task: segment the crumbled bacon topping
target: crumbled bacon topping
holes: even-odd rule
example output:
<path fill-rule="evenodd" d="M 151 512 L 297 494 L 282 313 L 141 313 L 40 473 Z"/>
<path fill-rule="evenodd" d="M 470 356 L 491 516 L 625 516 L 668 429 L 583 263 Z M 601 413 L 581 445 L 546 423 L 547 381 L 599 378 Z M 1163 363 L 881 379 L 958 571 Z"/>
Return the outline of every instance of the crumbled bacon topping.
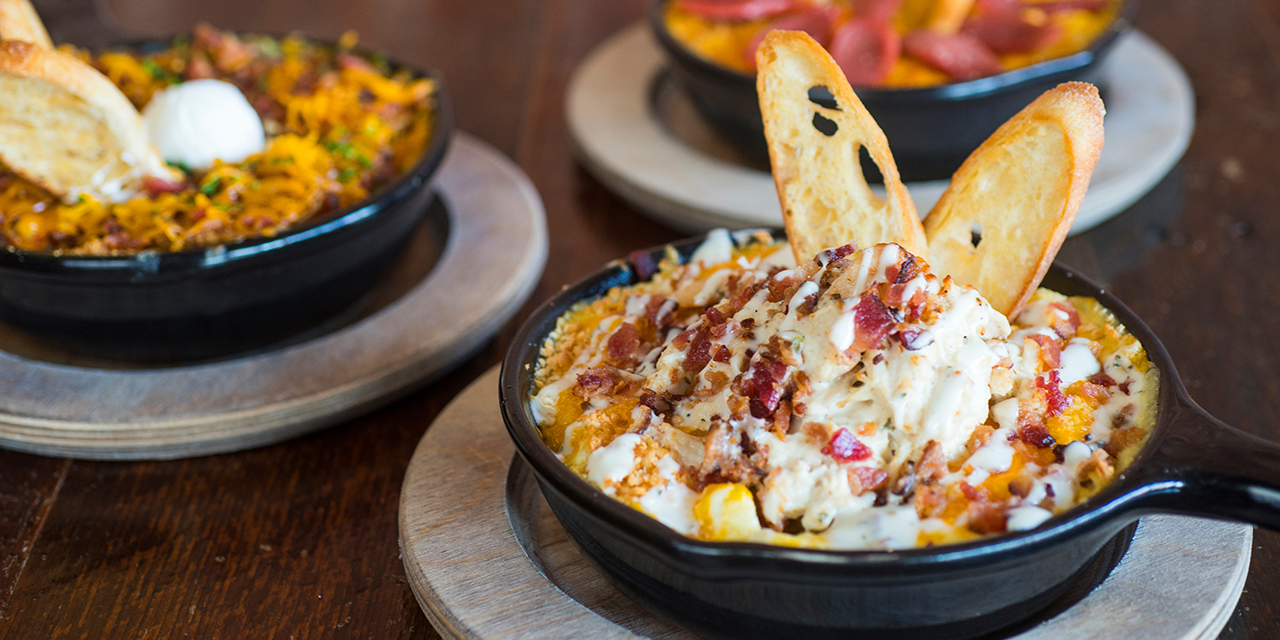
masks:
<path fill-rule="evenodd" d="M 780 383 L 785 377 L 787 370 L 786 365 L 761 357 L 753 361 L 743 381 L 743 395 L 748 397 L 751 416 L 761 419 L 769 418 L 778 406 L 783 394 L 783 389 Z"/>
<path fill-rule="evenodd" d="M 871 292 L 866 292 L 854 308 L 855 316 L 854 320 L 855 332 L 854 340 L 847 353 L 854 354 L 871 349 L 879 349 L 883 344 L 884 340 L 891 330 L 896 326 L 897 322 L 877 295 Z"/>
<path fill-rule="evenodd" d="M 607 356 L 609 361 L 621 367 L 626 368 L 634 366 L 636 362 L 636 351 L 640 344 L 640 333 L 634 324 L 623 322 L 607 341 Z"/>
<path fill-rule="evenodd" d="M 1045 417 L 1052 418 L 1062 414 L 1070 405 L 1070 399 L 1063 394 L 1061 388 L 1061 382 L 1058 370 L 1054 369 L 1036 379 L 1036 386 L 1045 392 L 1046 398 L 1046 409 Z"/>
<path fill-rule="evenodd" d="M 836 432 L 825 446 L 821 449 L 822 453 L 831 457 L 840 462 L 851 462 L 869 459 L 873 454 L 872 450 L 861 442 L 845 428 L 841 428 Z"/>

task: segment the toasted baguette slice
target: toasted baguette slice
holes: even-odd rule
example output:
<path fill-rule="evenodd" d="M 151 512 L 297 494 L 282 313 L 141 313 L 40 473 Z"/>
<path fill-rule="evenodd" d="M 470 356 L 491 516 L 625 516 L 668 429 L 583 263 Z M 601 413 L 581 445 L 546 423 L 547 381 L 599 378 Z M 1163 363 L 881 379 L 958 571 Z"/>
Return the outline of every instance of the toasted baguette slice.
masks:
<path fill-rule="evenodd" d="M 0 40 L 18 40 L 32 43 L 47 49 L 53 49 L 52 41 L 38 15 L 28 0 L 0 0 Z"/>
<path fill-rule="evenodd" d="M 884 242 L 896 243 L 922 258 L 927 258 L 924 233 L 910 197 L 902 182 L 883 133 L 866 110 L 829 54 L 805 32 L 795 31 L 771 31 L 757 51 L 757 87 L 773 173 L 791 246 L 798 261 L 805 261 L 824 249 L 855 241 L 861 248 Z M 884 176 L 887 195 L 883 201 L 872 192 L 862 172 L 858 150 L 865 146 Z M 829 96 L 816 93 L 811 101 L 810 89 L 829 90 Z"/>
<path fill-rule="evenodd" d="M 1103 118 L 1105 111 L 1095 86 L 1074 81 L 1049 90 L 1004 124 L 967 158 L 924 223 L 930 249 L 930 264 L 936 274 L 949 274 L 955 281 L 975 287 L 997 310 L 1012 318 L 1034 293 L 1070 229 L 1103 146 Z"/>
<path fill-rule="evenodd" d="M 117 87 L 98 71 L 71 55 L 22 41 L 1 41 L 0 46 L 0 154 L 0 161 L 12 170 L 67 200 L 82 192 L 101 200 L 119 200 L 138 189 L 143 176 L 155 176 L 167 180 L 178 179 L 151 145 L 139 113 Z"/>

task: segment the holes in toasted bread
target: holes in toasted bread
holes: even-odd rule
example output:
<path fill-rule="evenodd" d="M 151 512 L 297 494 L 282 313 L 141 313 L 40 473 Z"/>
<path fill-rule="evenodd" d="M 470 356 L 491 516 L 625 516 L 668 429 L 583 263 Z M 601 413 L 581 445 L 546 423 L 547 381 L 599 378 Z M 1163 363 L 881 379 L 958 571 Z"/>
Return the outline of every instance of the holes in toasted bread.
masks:
<path fill-rule="evenodd" d="M 983 238 L 983 230 L 981 225 L 976 222 L 972 222 L 970 229 L 970 242 L 973 248 L 977 249 Z"/>
<path fill-rule="evenodd" d="M 827 86 L 821 85 L 815 85 L 808 90 L 808 99 L 813 103 L 821 107 L 832 110 L 840 111 L 840 108 L 832 92 Z"/>
<path fill-rule="evenodd" d="M 827 118 L 820 114 L 815 112 L 812 121 L 813 126 L 821 133 L 829 137 L 834 135 L 838 132 L 839 128 L 836 122 Z"/>

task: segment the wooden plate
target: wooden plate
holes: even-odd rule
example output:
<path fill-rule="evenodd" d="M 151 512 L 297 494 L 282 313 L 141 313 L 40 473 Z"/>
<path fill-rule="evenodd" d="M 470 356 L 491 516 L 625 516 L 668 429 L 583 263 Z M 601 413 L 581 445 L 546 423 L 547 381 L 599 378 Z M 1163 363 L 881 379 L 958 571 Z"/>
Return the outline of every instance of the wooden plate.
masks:
<path fill-rule="evenodd" d="M 691 234 L 715 228 L 777 227 L 782 224 L 775 186 L 768 169 L 743 156 L 706 122 L 666 69 L 666 61 L 645 24 L 636 24 L 620 32 L 595 49 L 576 70 L 566 96 L 567 119 L 586 168 L 609 189 L 660 222 Z M 1194 97 L 1189 80 L 1174 58 L 1148 37 L 1134 29 L 1122 37 L 1104 65 L 1103 82 L 1106 107 L 1106 143 L 1070 233 L 1082 233 L 1125 210 L 1159 183 L 1185 152 L 1194 128 Z M 907 183 L 919 215 L 926 215 L 950 183 L 946 180 Z"/>
<path fill-rule="evenodd" d="M 400 546 L 406 572 L 421 607 L 442 637 L 478 640 L 505 638 L 694 638 L 689 632 L 651 614 L 619 593 L 589 565 L 561 528 L 541 496 L 531 471 L 515 455 L 499 411 L 496 367 L 458 396 L 429 428 L 413 456 L 403 484 L 399 514 Z M 1216 637 L 1232 614 L 1248 573 L 1252 528 L 1247 525 L 1171 516 L 1144 517 L 1124 558 L 1100 585 L 1073 605 L 1013 637 L 1022 640 L 1205 640 Z"/>
<path fill-rule="evenodd" d="M 545 263 L 547 244 L 544 211 L 536 190 L 516 165 L 476 138 L 458 133 L 435 183 L 441 205 L 431 212 L 403 258 L 382 285 L 346 316 L 277 347 L 232 360 L 164 368 L 130 368 L 126 364 L 97 361 L 66 353 L 5 328 L 0 334 L 0 446 L 38 454 L 101 459 L 175 458 L 232 451 L 265 445 L 330 425 L 387 402 L 451 369 L 493 336 L 530 294 Z"/>

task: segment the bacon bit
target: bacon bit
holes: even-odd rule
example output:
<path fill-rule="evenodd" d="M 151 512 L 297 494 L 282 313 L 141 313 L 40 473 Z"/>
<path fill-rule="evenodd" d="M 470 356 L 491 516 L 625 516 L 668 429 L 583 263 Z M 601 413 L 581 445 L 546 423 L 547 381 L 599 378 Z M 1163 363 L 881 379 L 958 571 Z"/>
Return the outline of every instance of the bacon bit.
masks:
<path fill-rule="evenodd" d="M 1019 475 L 1009 482 L 1008 487 L 1011 494 L 1024 499 L 1034 487 L 1034 481 L 1031 477 Z"/>
<path fill-rule="evenodd" d="M 706 320 L 703 326 L 709 327 L 713 336 L 717 338 L 722 338 L 727 333 L 728 329 L 726 326 L 727 318 L 720 310 L 715 307 L 709 307 L 703 314 Z"/>
<path fill-rule="evenodd" d="M 941 486 L 921 486 L 914 487 L 915 503 L 917 510 L 921 517 L 933 517 L 941 514 L 944 509 L 946 504 L 945 491 Z"/>
<path fill-rule="evenodd" d="M 673 317 L 673 312 L 670 308 L 663 313 L 663 307 L 666 303 L 668 299 L 664 296 L 656 294 L 651 294 L 645 309 L 644 315 L 655 327 L 664 328 L 669 324 Z"/>
<path fill-rule="evenodd" d="M 780 302 L 789 298 L 802 283 L 807 280 L 803 274 L 793 274 L 783 279 L 771 278 L 766 285 L 769 291 L 768 302 Z"/>
<path fill-rule="evenodd" d="M 1032 341 L 1037 345 L 1042 366 L 1046 370 L 1056 370 L 1060 365 L 1060 360 L 1061 348 L 1057 341 L 1050 337 L 1042 334 L 1036 334 L 1027 337 L 1027 339 Z"/>
<path fill-rule="evenodd" d="M 1064 340 L 1074 337 L 1081 323 L 1077 310 L 1073 305 L 1067 302 L 1055 302 L 1048 305 L 1049 309 L 1050 327 Z M 1068 317 L 1063 318 L 1059 311 Z"/>
<path fill-rule="evenodd" d="M 744 450 L 755 446 L 728 423 L 718 420 L 705 437 L 705 451 L 702 464 L 696 477 L 705 478 L 714 478 L 718 481 L 730 481 L 748 484 L 759 479 L 762 473 L 748 458 L 748 453 Z"/>
<path fill-rule="evenodd" d="M 616 370 L 611 367 L 602 366 L 591 368 L 577 376 L 577 385 L 586 391 L 601 393 L 611 390 L 619 378 Z"/>
<path fill-rule="evenodd" d="M 1078 477 L 1084 485 L 1085 481 L 1092 480 L 1089 475 L 1096 475 L 1104 482 L 1108 481 L 1114 476 L 1115 470 L 1109 459 L 1109 454 L 1104 450 L 1100 449 L 1094 451 L 1089 460 L 1081 466 Z"/>
<path fill-rule="evenodd" d="M 1088 381 L 1084 381 L 1079 390 L 1080 395 L 1091 399 L 1095 401 L 1100 405 L 1106 402 L 1110 398 L 1111 394 L 1105 387 Z"/>
<path fill-rule="evenodd" d="M 938 480 L 947 475 L 948 471 L 947 463 L 942 451 L 941 445 L 936 440 L 930 440 L 926 445 L 920 459 L 917 463 L 915 474 L 918 480 L 924 483 Z"/>
<path fill-rule="evenodd" d="M 934 341 L 933 335 L 927 330 L 915 329 L 905 329 L 892 336 L 908 350 L 913 351 L 922 349 L 932 344 Z"/>
<path fill-rule="evenodd" d="M 193 222 L 197 222 L 205 218 L 207 214 L 206 208 L 200 208 L 193 211 L 188 215 L 189 219 Z"/>
<path fill-rule="evenodd" d="M 1046 448 L 1054 445 L 1055 441 L 1042 424 L 1028 424 L 1020 427 L 1018 431 L 1018 437 L 1024 442 L 1032 446 L 1039 448 Z"/>
<path fill-rule="evenodd" d="M 729 378 L 725 373 L 718 371 L 712 371 L 703 376 L 703 384 L 699 385 L 694 395 L 703 398 L 711 397 L 717 394 L 729 384 Z"/>
<path fill-rule="evenodd" d="M 659 395 L 650 390 L 645 390 L 641 394 L 638 400 L 638 404 L 649 408 L 655 413 L 664 414 L 672 410 L 674 403 L 672 398 L 665 392 Z"/>
<path fill-rule="evenodd" d="M 849 462 L 869 459 L 873 454 L 872 450 L 861 442 L 844 427 L 837 431 L 826 445 L 821 449 L 822 453 L 831 457 L 839 462 Z"/>
<path fill-rule="evenodd" d="M 855 339 L 846 353 L 851 355 L 871 349 L 877 349 L 882 346 L 885 338 L 897 323 L 887 308 L 873 292 L 868 291 L 854 308 Z"/>
<path fill-rule="evenodd" d="M 1070 406 L 1071 402 L 1061 391 L 1061 382 L 1058 371 L 1054 369 L 1046 374 L 1036 378 L 1036 386 L 1045 391 L 1047 408 L 1045 417 L 1052 418 L 1061 414 Z"/>
<path fill-rule="evenodd" d="M 745 286 L 738 286 L 736 282 L 734 287 L 730 288 L 730 292 L 726 299 L 725 307 L 730 316 L 735 314 L 745 306 L 747 302 L 753 298 L 760 289 L 764 287 L 763 283 L 757 281 Z"/>
<path fill-rule="evenodd" d="M 1115 429 L 1112 433 L 1109 442 L 1101 448 L 1113 456 L 1118 458 L 1125 450 L 1141 441 L 1146 435 L 1146 430 L 1139 427 L 1130 427 L 1126 428 Z"/>
<path fill-rule="evenodd" d="M 651 254 L 640 250 L 636 250 L 628 253 L 628 262 L 630 263 L 638 281 L 645 281 L 650 279 L 657 271 L 657 265 Z"/>
<path fill-rule="evenodd" d="M 631 367 L 636 364 L 635 353 L 640 344 L 640 335 L 634 324 L 623 322 L 607 341 L 607 355 L 610 361 L 622 367 Z"/>
<path fill-rule="evenodd" d="M 676 347 L 681 347 L 689 343 L 697 332 L 697 328 L 690 328 L 686 329 L 672 339 L 671 344 Z"/>
<path fill-rule="evenodd" d="M 723 345 L 716 345 L 715 352 L 713 358 L 714 362 L 724 363 L 728 363 L 731 357 L 731 353 L 729 349 Z"/>
<path fill-rule="evenodd" d="M 881 283 L 877 288 L 881 299 L 885 304 L 891 307 L 900 307 L 903 301 L 902 297 L 906 287 L 904 284 L 899 284 Z"/>
<path fill-rule="evenodd" d="M 981 493 L 978 489 L 968 484 L 967 482 L 961 481 L 956 486 L 969 502 L 980 502 L 985 500 L 985 495 Z"/>
<path fill-rule="evenodd" d="M 1119 390 L 1125 395 L 1130 395 L 1130 388 L 1131 380 L 1126 380 L 1118 384 Z"/>
<path fill-rule="evenodd" d="M 990 534 L 1003 532 L 1007 529 L 1006 510 L 1003 505 L 978 502 L 971 502 L 968 508 L 968 528 L 976 533 L 983 534 Z"/>
<path fill-rule="evenodd" d="M 188 187 L 186 181 L 172 181 L 154 176 L 144 176 L 142 180 L 142 186 L 153 196 L 164 193 L 177 193 L 182 191 Z"/>
<path fill-rule="evenodd" d="M 820 264 L 824 259 L 828 265 L 844 266 L 848 262 L 844 259 L 857 251 L 857 244 L 852 242 L 841 246 L 821 251 L 815 258 Z"/>
<path fill-rule="evenodd" d="M 806 297 L 798 306 L 797 317 L 802 318 L 813 313 L 816 309 L 819 299 L 818 293 L 814 293 Z"/>
<path fill-rule="evenodd" d="M 890 269 L 894 269 L 898 272 L 890 277 L 894 282 L 904 284 L 918 276 L 922 273 L 923 269 L 920 259 L 913 254 L 907 253 L 905 259 L 898 265 L 891 266 Z M 886 273 L 888 276 L 888 269 Z"/>
<path fill-rule="evenodd" d="M 705 327 L 701 327 L 695 333 L 690 341 L 682 367 L 688 372 L 697 372 L 706 366 L 711 361 L 711 343 L 709 337 L 709 332 Z"/>
<path fill-rule="evenodd" d="M 770 430 L 778 437 L 785 440 L 786 436 L 790 429 L 792 409 L 790 401 L 784 398 L 779 401 L 770 426 Z"/>
<path fill-rule="evenodd" d="M 1087 378 L 1087 381 L 1091 383 L 1108 389 L 1117 386 L 1116 381 L 1108 375 L 1100 372 L 1092 375 Z"/>
<path fill-rule="evenodd" d="M 846 470 L 852 494 L 857 495 L 880 488 L 889 479 L 886 471 L 878 468 L 862 467 L 853 467 Z"/>
<path fill-rule="evenodd" d="M 785 377 L 787 370 L 786 365 L 762 357 L 756 360 L 750 365 L 749 370 L 743 381 L 744 395 L 748 397 L 751 416 L 761 419 L 766 419 L 775 411 L 782 397 L 783 390 L 778 383 Z"/>

